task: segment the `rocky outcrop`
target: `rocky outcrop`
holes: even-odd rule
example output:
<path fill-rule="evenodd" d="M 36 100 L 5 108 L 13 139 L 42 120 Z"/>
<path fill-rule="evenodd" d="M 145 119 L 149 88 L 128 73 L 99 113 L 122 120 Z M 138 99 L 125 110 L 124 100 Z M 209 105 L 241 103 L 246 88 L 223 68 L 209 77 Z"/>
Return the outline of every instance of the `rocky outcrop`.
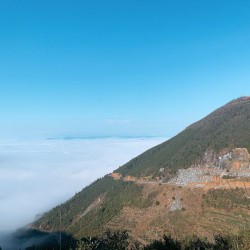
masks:
<path fill-rule="evenodd" d="M 231 150 L 224 149 L 218 154 L 214 151 L 213 150 L 209 150 L 205 152 L 200 165 L 202 166 L 211 167 L 216 167 L 222 169 L 231 169 L 235 170 L 244 169 L 250 168 L 250 155 L 247 149 L 245 148 L 235 148 Z"/>
<path fill-rule="evenodd" d="M 215 151 L 211 150 L 205 152 L 201 163 L 193 165 L 187 169 L 179 169 L 177 175 L 167 183 L 183 186 L 189 185 L 194 186 L 209 186 L 210 184 L 214 187 L 219 186 L 223 186 L 228 185 L 228 182 L 233 180 L 234 184 L 240 179 L 250 178 L 250 155 L 246 148 L 235 148 L 231 150 L 224 149 L 218 154 L 215 153 Z M 243 186 L 244 182 L 240 185 Z"/>
<path fill-rule="evenodd" d="M 115 180 L 119 180 L 123 177 L 122 176 L 120 173 L 114 172 L 109 175 L 110 176 Z"/>
<path fill-rule="evenodd" d="M 232 150 L 232 161 L 231 168 L 234 170 L 242 169 L 246 168 L 250 168 L 250 156 L 247 149 L 245 148 L 236 148 Z"/>

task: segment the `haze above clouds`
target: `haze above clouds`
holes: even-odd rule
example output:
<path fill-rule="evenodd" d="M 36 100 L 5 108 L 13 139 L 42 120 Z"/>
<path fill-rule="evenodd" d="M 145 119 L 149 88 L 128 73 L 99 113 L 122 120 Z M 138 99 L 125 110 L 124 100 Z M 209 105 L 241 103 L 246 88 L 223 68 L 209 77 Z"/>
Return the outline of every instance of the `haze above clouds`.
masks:
<path fill-rule="evenodd" d="M 125 139 L 117 138 L 109 138 L 107 139 L 44 140 L 28 141 L 12 141 L 0 142 L 0 231 L 13 230 L 26 224 L 33 221 L 36 215 L 42 213 L 56 205 L 66 200 L 87 185 L 99 177 L 111 172 L 118 167 L 147 149 L 164 141 L 166 138 L 129 138 Z"/>

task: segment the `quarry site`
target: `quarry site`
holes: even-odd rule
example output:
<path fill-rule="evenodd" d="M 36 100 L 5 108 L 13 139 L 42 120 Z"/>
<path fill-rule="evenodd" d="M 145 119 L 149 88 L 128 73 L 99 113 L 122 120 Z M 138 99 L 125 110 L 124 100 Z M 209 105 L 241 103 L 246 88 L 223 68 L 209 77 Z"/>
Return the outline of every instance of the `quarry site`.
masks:
<path fill-rule="evenodd" d="M 246 148 L 235 148 L 231 150 L 224 150 L 218 154 L 217 154 L 212 150 L 205 152 L 203 157 L 201 161 L 193 165 L 186 169 L 179 169 L 177 174 L 175 176 L 171 176 L 166 172 L 164 168 L 159 169 L 159 176 L 153 178 L 150 176 L 148 177 L 138 178 L 131 176 L 127 176 L 123 177 L 120 173 L 111 173 L 112 178 L 117 180 L 122 179 L 125 181 L 135 181 L 139 183 L 153 183 L 170 184 L 180 186 L 197 187 L 201 187 L 206 189 L 213 188 L 233 188 L 237 187 L 242 188 L 246 188 L 250 187 L 250 154 Z"/>
<path fill-rule="evenodd" d="M 118 173 L 111 174 L 112 178 L 116 180 L 122 179 L 125 181 L 135 181 L 139 185 L 143 185 L 145 197 L 153 196 L 154 205 L 144 209 L 126 207 L 114 218 L 108 223 L 107 228 L 124 228 L 139 239 L 143 244 L 153 238 L 159 238 L 166 234 L 180 236 L 188 233 L 192 233 L 210 238 L 215 234 L 219 234 L 226 231 L 230 233 L 235 232 L 243 225 L 249 225 L 250 221 L 250 155 L 246 148 L 236 148 L 229 151 L 226 150 L 218 154 L 211 151 L 206 151 L 201 162 L 193 165 L 187 169 L 180 169 L 175 177 L 169 178 L 164 169 L 159 169 L 159 176 L 152 179 L 150 177 L 138 178 L 130 176 L 123 177 Z M 245 206 L 234 204 L 236 197 L 241 196 L 245 201 Z M 222 192 L 220 196 L 220 200 L 216 202 L 216 196 L 214 192 Z M 228 198 L 221 198 L 226 194 Z"/>

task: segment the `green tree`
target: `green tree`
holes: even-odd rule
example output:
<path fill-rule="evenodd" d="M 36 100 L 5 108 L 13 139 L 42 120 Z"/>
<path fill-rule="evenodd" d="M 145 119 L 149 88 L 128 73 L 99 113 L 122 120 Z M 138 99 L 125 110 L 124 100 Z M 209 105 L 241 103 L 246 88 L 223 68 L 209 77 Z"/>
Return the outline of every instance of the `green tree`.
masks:
<path fill-rule="evenodd" d="M 105 234 L 105 236 L 103 240 L 104 241 L 105 249 L 110 250 L 124 250 L 128 249 L 129 241 L 129 237 L 127 231 L 120 231 L 120 230 L 113 232 L 109 230 L 107 230 Z"/>
<path fill-rule="evenodd" d="M 127 250 L 129 245 L 129 237 L 127 232 L 118 230 L 113 232 L 114 231 L 107 230 L 104 234 L 104 236 L 100 238 L 90 238 L 92 237 L 86 238 L 82 238 L 79 242 L 77 246 L 76 250 Z"/>

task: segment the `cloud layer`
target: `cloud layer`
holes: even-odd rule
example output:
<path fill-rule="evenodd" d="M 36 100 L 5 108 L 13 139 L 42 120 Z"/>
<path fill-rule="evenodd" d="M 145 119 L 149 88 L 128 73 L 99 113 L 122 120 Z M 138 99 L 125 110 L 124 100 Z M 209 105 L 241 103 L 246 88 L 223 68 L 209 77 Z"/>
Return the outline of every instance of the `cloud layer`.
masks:
<path fill-rule="evenodd" d="M 35 216 L 66 200 L 97 178 L 111 172 L 118 167 L 147 149 L 166 140 L 163 138 L 145 138 L 121 139 L 113 138 L 111 139 L 62 140 L 18 141 L 20 142 L 0 142 L 0 231 L 12 230 L 24 225 L 34 220 Z"/>

